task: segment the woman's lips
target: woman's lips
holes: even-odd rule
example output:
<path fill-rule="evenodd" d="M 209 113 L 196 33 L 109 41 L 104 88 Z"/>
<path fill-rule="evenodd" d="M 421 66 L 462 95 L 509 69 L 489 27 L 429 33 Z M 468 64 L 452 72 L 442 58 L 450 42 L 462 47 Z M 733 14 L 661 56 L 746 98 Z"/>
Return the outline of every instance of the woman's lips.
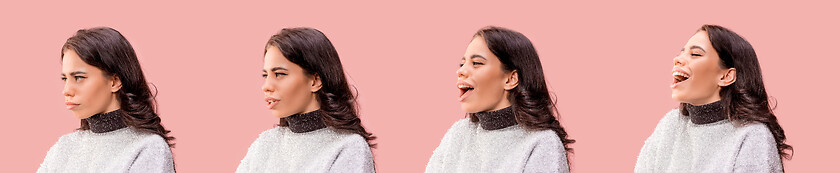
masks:
<path fill-rule="evenodd" d="M 474 89 L 474 87 L 470 84 L 464 81 L 459 81 L 456 86 L 458 87 L 461 92 L 460 93 L 458 98 L 459 102 L 463 102 L 468 96 L 470 96 Z"/>
<path fill-rule="evenodd" d="M 74 109 L 80 105 L 80 104 L 68 101 L 65 101 L 66 108 L 67 110 L 71 110 Z"/>
<path fill-rule="evenodd" d="M 675 67 L 672 71 L 672 75 L 673 79 L 672 84 L 669 86 L 673 89 L 676 88 L 680 84 L 690 79 L 690 77 L 689 73 L 681 69 Z"/>
<path fill-rule="evenodd" d="M 266 108 L 269 109 L 273 109 L 273 107 L 274 107 L 278 104 L 279 100 L 280 99 L 276 99 L 271 97 L 266 97 L 265 100 L 267 104 L 266 103 Z"/>

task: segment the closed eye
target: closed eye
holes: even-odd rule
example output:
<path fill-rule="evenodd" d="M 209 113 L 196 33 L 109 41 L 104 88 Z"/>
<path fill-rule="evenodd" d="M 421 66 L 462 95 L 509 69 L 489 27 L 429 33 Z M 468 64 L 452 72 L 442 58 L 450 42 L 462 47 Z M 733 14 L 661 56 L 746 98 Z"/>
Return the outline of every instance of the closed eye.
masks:
<path fill-rule="evenodd" d="M 480 62 L 473 62 L 473 65 L 484 65 L 484 63 Z"/>

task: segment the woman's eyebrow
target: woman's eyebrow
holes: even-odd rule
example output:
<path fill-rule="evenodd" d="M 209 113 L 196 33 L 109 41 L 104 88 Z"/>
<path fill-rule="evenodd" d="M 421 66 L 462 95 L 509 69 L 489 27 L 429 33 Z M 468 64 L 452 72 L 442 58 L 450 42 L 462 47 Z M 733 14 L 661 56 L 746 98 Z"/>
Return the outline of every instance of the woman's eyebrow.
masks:
<path fill-rule="evenodd" d="M 707 51 L 701 47 L 696 45 L 693 45 L 689 48 L 694 49 L 699 49 L 703 51 L 703 52 Z"/>
<path fill-rule="evenodd" d="M 86 74 L 86 72 L 80 71 L 73 71 L 75 72 L 70 72 L 69 75 L 72 76 L 79 74 Z M 62 72 L 61 76 L 65 76 L 64 72 L 63 74 Z"/>
<path fill-rule="evenodd" d="M 283 70 L 287 70 L 287 71 L 289 70 L 283 67 L 274 67 L 270 69 L 272 70 L 271 71 Z M 265 70 L 263 70 L 263 72 L 268 72 Z"/>
<path fill-rule="evenodd" d="M 470 56 L 470 59 L 481 58 L 481 59 L 485 59 L 486 61 L 486 58 L 482 56 L 477 54 L 474 54 Z"/>

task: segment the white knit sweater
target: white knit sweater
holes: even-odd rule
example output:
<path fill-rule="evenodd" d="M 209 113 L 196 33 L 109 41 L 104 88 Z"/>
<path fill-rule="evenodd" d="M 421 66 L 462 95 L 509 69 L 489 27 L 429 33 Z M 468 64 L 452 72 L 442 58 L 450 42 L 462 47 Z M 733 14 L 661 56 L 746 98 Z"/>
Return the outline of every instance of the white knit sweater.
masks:
<path fill-rule="evenodd" d="M 286 172 L 303 172 L 310 173 L 333 172 L 375 172 L 372 154 L 367 142 L 363 137 L 357 134 L 338 132 L 330 128 L 322 128 L 317 130 L 301 133 L 292 132 L 288 127 L 278 127 L 262 132 L 249 148 L 246 155 L 238 167 L 236 172 L 241 173 Z"/>
<path fill-rule="evenodd" d="M 569 172 L 569 167 L 567 162 L 566 153 L 563 148 L 563 144 L 555 132 L 551 130 L 529 131 L 519 125 L 515 125 L 495 130 L 485 130 L 477 123 L 470 122 L 469 117 L 456 122 L 445 134 L 439 146 L 432 155 L 426 167 L 426 172 L 430 173 L 445 172 L 550 172 Z"/>
<path fill-rule="evenodd" d="M 55 145 L 51 147 L 37 172 L 42 173 L 64 172 L 105 173 L 123 172 L 142 173 L 174 172 L 174 165 L 172 155 L 169 146 L 163 138 L 155 134 L 141 132 L 130 127 L 125 127 L 120 129 L 103 133 L 94 133 L 89 130 L 78 131 L 62 136 Z"/>
<path fill-rule="evenodd" d="M 653 133 L 645 142 L 637 161 L 634 172 L 749 172 L 753 173 L 768 172 L 782 172 L 782 166 L 773 135 L 764 124 L 758 123 L 739 125 L 728 120 L 723 120 L 706 124 L 694 124 L 687 116 L 681 115 L 679 109 L 674 109 L 666 114 L 658 124 Z"/>

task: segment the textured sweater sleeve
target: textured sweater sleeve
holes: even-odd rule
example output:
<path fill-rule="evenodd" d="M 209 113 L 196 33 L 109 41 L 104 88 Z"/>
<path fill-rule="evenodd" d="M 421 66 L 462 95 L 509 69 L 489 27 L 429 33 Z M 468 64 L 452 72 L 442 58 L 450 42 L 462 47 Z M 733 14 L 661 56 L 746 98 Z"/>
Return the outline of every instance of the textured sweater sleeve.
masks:
<path fill-rule="evenodd" d="M 645 140 L 637 159 L 636 166 L 635 164 L 634 172 L 638 173 L 647 172 L 653 172 L 654 163 L 656 154 L 656 149 L 658 133 L 661 133 L 663 124 L 664 118 L 658 124 L 653 133 Z"/>
<path fill-rule="evenodd" d="M 51 167 L 51 163 L 56 160 L 57 160 L 59 156 L 63 154 L 58 152 L 61 151 L 66 150 L 66 143 L 70 142 L 73 139 L 70 139 L 72 135 L 77 135 L 74 133 L 70 133 L 72 134 L 65 135 L 59 138 L 58 142 L 57 142 L 52 146 L 50 148 L 46 155 L 44 160 L 40 165 L 39 169 L 36 171 L 39 173 L 44 173 L 56 171 L 55 168 Z"/>
<path fill-rule="evenodd" d="M 523 172 L 529 173 L 530 172 L 559 172 L 566 173 L 570 172 L 565 152 L 562 142 L 556 134 L 551 130 L 539 132 L 541 136 L 536 142 L 532 151 L 526 162 L 525 167 Z"/>
<path fill-rule="evenodd" d="M 260 140 L 255 140 L 248 149 L 248 150 L 245 157 L 241 160 L 235 172 L 238 173 L 243 173 L 247 172 L 251 165 L 249 164 L 252 162 L 250 158 L 251 158 L 259 144 L 258 141 Z"/>
<path fill-rule="evenodd" d="M 746 128 L 747 132 L 745 136 L 735 160 L 735 168 L 734 172 L 783 172 L 780 157 L 777 149 L 775 140 L 772 134 L 766 126 L 762 124 L 752 124 L 742 128 Z"/>
<path fill-rule="evenodd" d="M 653 156 L 655 156 L 655 146 L 652 146 L 652 142 L 651 142 L 654 137 L 652 134 L 645 142 L 637 158 L 637 161 L 634 170 L 635 173 L 652 172 L 653 172 L 652 167 L 653 169 L 653 160 L 654 162 Z"/>
<path fill-rule="evenodd" d="M 154 135 L 155 136 L 150 136 L 144 139 L 142 148 L 137 157 L 132 164 L 128 172 L 137 173 L 166 173 L 175 172 L 174 168 L 174 164 L 170 148 L 164 139 L 160 136 Z"/>
<path fill-rule="evenodd" d="M 427 163 L 425 172 L 428 173 L 444 172 L 445 158 L 447 153 L 452 153 L 448 150 L 451 143 L 456 139 L 454 139 L 459 128 L 463 128 L 463 126 L 466 126 L 466 123 L 469 123 L 469 119 L 462 119 L 453 124 L 443 137 L 438 147 L 434 150 L 432 155 Z"/>
<path fill-rule="evenodd" d="M 679 109 L 673 109 L 666 114 L 657 124 L 652 134 L 646 139 L 640 152 L 638 156 L 634 171 L 634 172 L 638 173 L 645 172 L 655 172 L 655 163 L 657 155 L 657 152 L 662 144 L 659 140 L 669 133 L 673 133 L 673 127 L 672 127 L 677 120 L 679 115 Z"/>
<path fill-rule="evenodd" d="M 245 157 L 241 160 L 236 170 L 237 173 L 241 173 L 252 172 L 253 166 L 256 164 L 252 163 L 257 161 L 253 158 L 260 157 L 256 155 L 265 155 L 270 153 L 260 151 L 263 150 L 265 141 L 268 137 L 270 133 L 278 131 L 275 129 L 269 129 L 259 134 L 257 138 L 250 146 L 247 150 Z"/>
<path fill-rule="evenodd" d="M 373 159 L 370 147 L 369 148 L 368 144 L 365 139 L 358 135 L 354 135 L 347 140 L 349 140 L 346 146 L 341 150 L 333 164 L 330 168 L 330 172 L 342 172 L 365 173 L 373 173 L 375 172 Z"/>

